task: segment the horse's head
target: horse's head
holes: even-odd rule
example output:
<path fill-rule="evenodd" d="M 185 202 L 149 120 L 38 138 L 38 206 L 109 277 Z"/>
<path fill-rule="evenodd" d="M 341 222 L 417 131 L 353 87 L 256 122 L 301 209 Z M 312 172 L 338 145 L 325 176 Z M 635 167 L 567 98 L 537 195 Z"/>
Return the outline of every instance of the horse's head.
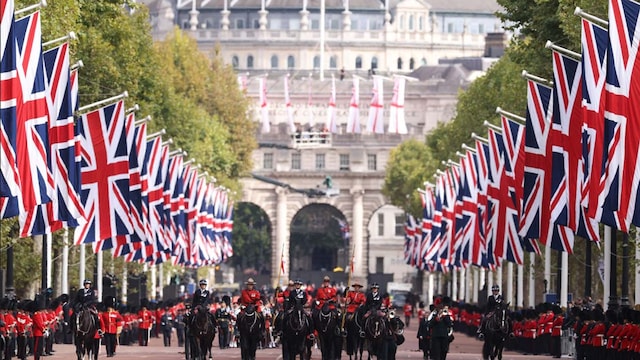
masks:
<path fill-rule="evenodd" d="M 251 304 L 250 304 L 246 306 L 244 310 L 245 314 L 251 316 L 255 313 L 256 309 L 255 310 L 255 305 Z"/>
<path fill-rule="evenodd" d="M 370 315 L 365 322 L 365 332 L 367 336 L 370 340 L 377 340 L 381 338 L 385 333 L 387 326 L 386 319 L 375 312 L 370 314 Z"/>

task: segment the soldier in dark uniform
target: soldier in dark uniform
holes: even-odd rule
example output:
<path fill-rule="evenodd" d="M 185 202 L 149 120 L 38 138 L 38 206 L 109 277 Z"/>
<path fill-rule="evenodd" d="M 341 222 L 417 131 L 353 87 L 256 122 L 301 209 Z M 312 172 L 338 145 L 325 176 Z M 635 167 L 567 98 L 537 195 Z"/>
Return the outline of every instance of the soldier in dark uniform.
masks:
<path fill-rule="evenodd" d="M 229 304 L 230 300 L 228 296 L 223 296 L 223 298 L 218 309 L 215 314 L 216 319 L 219 327 L 219 345 L 220 349 L 225 349 L 229 347 L 230 339 L 230 330 L 229 326 L 231 322 L 232 318 L 231 310 Z"/>
<path fill-rule="evenodd" d="M 477 335 L 480 339 L 484 338 L 484 329 L 486 321 L 487 315 L 494 311 L 497 303 L 502 303 L 502 297 L 500 294 L 500 286 L 496 284 L 492 286 L 492 294 L 488 297 L 486 309 L 485 314 L 482 319 L 481 324 L 477 331 Z"/>
<path fill-rule="evenodd" d="M 195 290 L 194 294 L 193 294 L 191 307 L 194 314 L 200 311 L 206 311 L 212 324 L 216 324 L 215 323 L 213 316 L 209 311 L 210 293 L 207 287 L 208 283 L 206 279 L 201 279 L 199 282 L 199 288 Z"/>
<path fill-rule="evenodd" d="M 368 317 L 371 313 L 379 310 L 381 306 L 382 302 L 382 296 L 379 291 L 379 286 L 377 283 L 373 283 L 370 287 L 370 291 L 367 294 L 364 308 L 366 311 L 364 317 Z"/>
<path fill-rule="evenodd" d="M 96 297 L 94 289 L 92 287 L 92 281 L 86 278 L 83 283 L 84 287 L 78 290 L 75 297 L 74 302 L 74 312 L 76 313 L 85 308 L 89 306 L 94 305 L 96 301 Z"/>

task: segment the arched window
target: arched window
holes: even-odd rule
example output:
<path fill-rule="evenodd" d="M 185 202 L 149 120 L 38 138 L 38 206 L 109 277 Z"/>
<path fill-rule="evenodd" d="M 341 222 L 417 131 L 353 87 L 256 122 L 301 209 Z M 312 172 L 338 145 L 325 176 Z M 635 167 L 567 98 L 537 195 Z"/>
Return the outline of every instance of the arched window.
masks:
<path fill-rule="evenodd" d="M 423 66 L 427 65 L 427 60 L 424 58 L 422 58 L 421 62 L 421 66 Z"/>
<path fill-rule="evenodd" d="M 313 59 L 313 68 L 315 69 L 319 69 L 320 67 L 320 56 L 316 55 Z"/>
<path fill-rule="evenodd" d="M 235 70 L 236 69 L 239 67 L 239 60 L 238 56 L 234 55 L 233 57 L 232 55 L 232 66 Z"/>
<path fill-rule="evenodd" d="M 412 15 L 409 16 L 408 25 L 408 29 L 411 31 L 415 30 L 414 29 L 414 16 Z"/>
<path fill-rule="evenodd" d="M 359 55 L 357 58 L 356 56 L 355 64 L 355 68 L 358 69 L 362 69 L 362 59 Z"/>
<path fill-rule="evenodd" d="M 419 16 L 418 19 L 418 29 L 419 31 L 423 31 L 424 29 L 424 21 L 423 16 Z"/>
<path fill-rule="evenodd" d="M 332 70 L 333 69 L 337 68 L 337 57 L 335 56 L 331 56 L 330 58 L 330 62 L 329 66 Z"/>
<path fill-rule="evenodd" d="M 249 69 L 253 69 L 254 65 L 254 57 L 251 55 L 250 54 L 247 58 L 247 68 Z"/>
<path fill-rule="evenodd" d="M 415 66 L 415 62 L 414 58 L 411 58 L 410 61 L 409 66 L 409 70 L 414 70 Z"/>
<path fill-rule="evenodd" d="M 274 69 L 278 69 L 279 67 L 278 61 L 279 63 L 278 57 L 277 55 L 273 55 L 271 58 L 271 68 Z"/>
<path fill-rule="evenodd" d="M 399 57 L 397 60 L 397 68 L 398 70 L 402 70 L 403 65 L 403 61 L 402 58 Z"/>
<path fill-rule="evenodd" d="M 377 69 L 378 67 L 378 61 L 377 57 L 373 57 L 371 61 L 371 69 Z"/>
<path fill-rule="evenodd" d="M 295 59 L 293 55 L 289 55 L 287 59 L 287 65 L 288 69 L 294 69 L 295 67 Z"/>

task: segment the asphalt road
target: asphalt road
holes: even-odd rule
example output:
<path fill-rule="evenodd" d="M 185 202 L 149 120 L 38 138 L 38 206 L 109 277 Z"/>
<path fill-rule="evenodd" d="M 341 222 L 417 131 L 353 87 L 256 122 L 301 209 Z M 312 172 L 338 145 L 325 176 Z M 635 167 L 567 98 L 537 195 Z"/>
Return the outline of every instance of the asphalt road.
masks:
<path fill-rule="evenodd" d="M 137 345 L 117 347 L 115 358 L 122 360 L 145 359 L 161 360 L 178 359 L 184 359 L 183 349 L 178 347 L 176 338 L 174 333 L 171 347 L 164 347 L 161 338 L 151 338 L 147 347 L 141 347 Z M 455 339 L 451 344 L 450 351 L 447 357 L 448 360 L 482 360 L 481 353 L 482 342 L 462 334 L 455 333 Z M 416 337 L 416 325 L 412 324 L 411 328 L 405 329 L 405 343 L 398 348 L 396 359 L 422 359 L 422 352 L 418 350 L 418 343 Z M 44 357 L 41 360 L 71 360 L 75 358 L 75 349 L 73 345 L 55 344 L 54 348 L 55 352 L 52 356 Z M 218 338 L 214 340 L 213 356 L 215 360 L 231 359 L 235 360 L 240 358 L 240 348 L 230 348 L 222 350 L 218 348 Z M 258 349 L 257 354 L 257 360 L 281 360 L 281 348 L 274 348 Z M 516 359 L 553 359 L 549 356 L 540 356 L 524 355 L 506 350 L 503 354 L 503 360 Z M 320 360 L 321 356 L 319 350 L 313 349 L 312 359 Z M 99 358 L 106 358 L 105 348 L 101 346 Z M 347 354 L 343 352 L 342 359 L 348 359 Z"/>

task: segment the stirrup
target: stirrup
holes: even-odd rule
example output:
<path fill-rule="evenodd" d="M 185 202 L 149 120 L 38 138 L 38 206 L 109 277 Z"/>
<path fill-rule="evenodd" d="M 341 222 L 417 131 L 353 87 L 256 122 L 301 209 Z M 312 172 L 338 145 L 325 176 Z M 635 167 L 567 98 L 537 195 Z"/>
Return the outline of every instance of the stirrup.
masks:
<path fill-rule="evenodd" d="M 359 335 L 361 338 L 365 338 L 365 332 L 361 330 L 359 333 Z"/>
<path fill-rule="evenodd" d="M 482 340 L 483 338 L 484 340 L 484 336 L 485 337 L 483 333 L 479 333 L 478 336 L 478 338 Z"/>

